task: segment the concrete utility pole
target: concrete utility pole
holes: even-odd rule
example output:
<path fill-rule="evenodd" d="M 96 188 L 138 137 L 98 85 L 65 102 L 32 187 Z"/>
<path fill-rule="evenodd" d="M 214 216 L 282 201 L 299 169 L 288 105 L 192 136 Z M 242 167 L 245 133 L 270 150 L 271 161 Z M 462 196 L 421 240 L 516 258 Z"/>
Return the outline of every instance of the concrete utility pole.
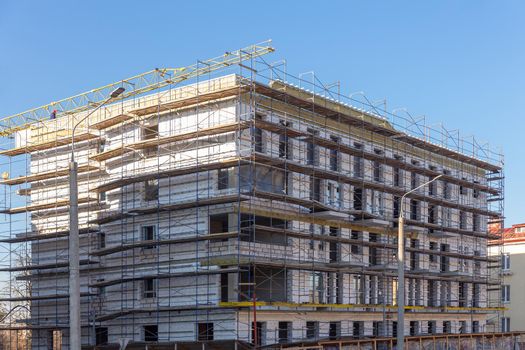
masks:
<path fill-rule="evenodd" d="M 79 241 L 78 194 L 78 181 L 77 177 L 78 171 L 78 165 L 75 160 L 74 149 L 74 137 L 77 126 L 85 120 L 104 105 L 117 97 L 126 90 L 122 87 L 119 87 L 112 92 L 109 97 L 90 112 L 74 125 L 72 130 L 71 149 L 71 159 L 69 165 L 69 186 L 70 202 L 69 213 L 70 223 L 69 246 L 69 283 L 70 293 L 69 297 L 70 319 L 70 332 L 69 336 L 70 344 L 69 349 L 74 350 L 81 350 L 81 344 L 80 293 Z"/>
<path fill-rule="evenodd" d="M 443 176 L 444 175 L 438 175 L 432 179 L 413 189 L 407 192 L 401 197 L 400 204 L 400 211 L 398 221 L 398 250 L 397 254 L 398 272 L 397 306 L 397 350 L 404 350 L 404 319 L 405 297 L 405 286 L 404 271 L 405 265 L 404 252 L 405 248 L 404 241 L 404 216 L 403 203 L 406 196 L 431 183 Z"/>

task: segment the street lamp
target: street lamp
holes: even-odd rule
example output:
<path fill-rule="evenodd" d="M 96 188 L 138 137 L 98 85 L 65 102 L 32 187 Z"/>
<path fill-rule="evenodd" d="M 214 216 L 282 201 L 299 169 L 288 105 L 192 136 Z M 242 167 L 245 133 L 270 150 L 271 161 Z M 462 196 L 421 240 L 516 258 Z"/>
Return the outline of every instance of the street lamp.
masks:
<path fill-rule="evenodd" d="M 401 197 L 400 206 L 400 211 L 398 221 L 398 251 L 397 255 L 398 271 L 397 305 L 397 350 L 404 350 L 404 309 L 405 305 L 404 290 L 405 288 L 404 273 L 404 218 L 403 203 L 406 196 L 431 183 L 443 176 L 444 175 L 438 175 L 432 179 L 413 189 L 407 192 Z"/>
<path fill-rule="evenodd" d="M 70 294 L 69 298 L 70 316 L 70 332 L 69 337 L 71 350 L 81 350 L 81 331 L 80 308 L 80 286 L 79 247 L 78 204 L 78 184 L 77 179 L 78 165 L 75 160 L 74 151 L 74 137 L 77 126 L 85 120 L 104 105 L 117 97 L 125 91 L 124 87 L 120 87 L 111 92 L 110 96 L 75 124 L 72 130 L 71 143 L 71 158 L 69 166 L 69 188 L 70 200 L 69 215 L 70 223 L 69 246 L 69 278 Z"/>

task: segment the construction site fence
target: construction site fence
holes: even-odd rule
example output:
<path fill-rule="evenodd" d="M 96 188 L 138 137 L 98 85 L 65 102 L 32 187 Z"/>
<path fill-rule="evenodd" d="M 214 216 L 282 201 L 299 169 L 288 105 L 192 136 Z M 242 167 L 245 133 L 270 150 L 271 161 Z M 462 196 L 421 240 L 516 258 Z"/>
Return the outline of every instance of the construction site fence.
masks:
<path fill-rule="evenodd" d="M 505 333 L 482 333 L 460 334 L 432 335 L 405 337 L 405 345 L 404 350 L 515 350 L 520 350 L 525 349 L 525 332 L 507 332 Z M 289 350 L 397 350 L 397 341 L 395 337 L 393 338 L 345 339 L 323 340 L 307 343 L 276 344 L 261 347 L 260 349 L 269 350 L 280 350 L 284 349 Z"/>

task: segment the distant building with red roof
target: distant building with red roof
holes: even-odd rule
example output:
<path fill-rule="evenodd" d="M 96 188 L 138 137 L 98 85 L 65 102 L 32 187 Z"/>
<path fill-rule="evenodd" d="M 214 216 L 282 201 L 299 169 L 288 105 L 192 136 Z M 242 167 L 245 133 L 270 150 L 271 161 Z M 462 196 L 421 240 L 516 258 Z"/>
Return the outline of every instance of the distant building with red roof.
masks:
<path fill-rule="evenodd" d="M 510 243 L 525 242 L 525 223 L 515 224 L 508 228 L 501 228 L 501 223 L 489 223 L 488 228 L 489 233 L 496 235 L 501 237 L 497 238 L 490 241 L 489 244 L 502 244 Z"/>
<path fill-rule="evenodd" d="M 488 224 L 488 231 L 494 238 L 489 241 L 489 255 L 501 257 L 500 263 L 491 273 L 498 274 L 502 278 L 501 291 L 494 290 L 494 292 L 500 293 L 500 297 L 503 304 L 507 309 L 498 321 L 499 327 L 501 331 L 509 331 L 522 329 L 525 322 L 525 293 L 521 292 L 525 289 L 525 223 L 516 224 L 506 228 L 501 228 L 501 222 L 497 222 Z"/>

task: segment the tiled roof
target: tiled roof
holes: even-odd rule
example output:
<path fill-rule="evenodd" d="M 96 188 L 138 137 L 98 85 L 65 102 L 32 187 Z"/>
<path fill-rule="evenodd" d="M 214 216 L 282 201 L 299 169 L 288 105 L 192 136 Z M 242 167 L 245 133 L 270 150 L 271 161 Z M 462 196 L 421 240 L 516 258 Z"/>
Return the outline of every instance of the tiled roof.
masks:
<path fill-rule="evenodd" d="M 503 240 L 510 240 L 525 239 L 525 223 L 520 223 L 522 224 L 516 224 L 511 227 L 507 228 L 504 228 L 502 232 L 500 230 L 500 228 L 495 225 L 488 228 L 490 233 L 499 234 L 501 233 L 502 235 Z M 517 228 L 523 228 L 522 232 L 518 232 Z"/>

